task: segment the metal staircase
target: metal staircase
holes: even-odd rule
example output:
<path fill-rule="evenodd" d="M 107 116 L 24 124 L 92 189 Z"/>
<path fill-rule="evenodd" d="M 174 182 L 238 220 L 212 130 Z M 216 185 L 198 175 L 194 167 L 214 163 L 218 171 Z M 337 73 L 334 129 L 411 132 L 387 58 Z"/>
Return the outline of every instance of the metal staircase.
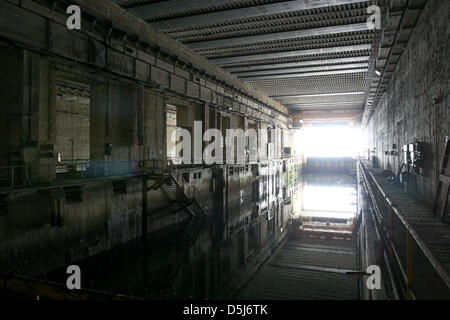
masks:
<path fill-rule="evenodd" d="M 161 267 L 161 272 L 152 276 L 152 287 L 158 291 L 161 298 L 167 298 L 176 294 L 171 293 L 171 288 L 180 268 L 188 257 L 191 247 L 194 246 L 198 239 L 206 220 L 206 215 L 205 211 L 194 197 L 188 197 L 185 192 L 183 187 L 179 185 L 175 178 L 170 173 L 161 186 L 161 188 L 169 199 L 171 203 L 175 204 L 179 208 L 176 210 L 185 210 L 190 213 L 192 217 L 173 246 L 171 247 L 166 260 Z"/>
<path fill-rule="evenodd" d="M 162 186 L 163 189 L 170 200 L 175 203 L 183 203 L 187 201 L 188 199 L 182 190 L 177 184 L 173 178 L 169 177 Z"/>

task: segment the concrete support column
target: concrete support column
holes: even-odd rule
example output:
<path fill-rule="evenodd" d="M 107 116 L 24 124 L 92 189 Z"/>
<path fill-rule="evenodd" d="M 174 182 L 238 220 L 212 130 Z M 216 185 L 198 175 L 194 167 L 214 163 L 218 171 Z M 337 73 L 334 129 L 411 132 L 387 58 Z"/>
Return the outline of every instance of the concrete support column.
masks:
<path fill-rule="evenodd" d="M 248 144 L 249 138 L 247 137 L 245 137 L 245 149 L 246 155 L 245 153 L 244 163 L 249 163 L 249 142 Z M 244 132 L 247 132 L 248 128 L 248 119 L 245 115 L 245 117 L 243 117 L 243 128 Z"/>
<path fill-rule="evenodd" d="M 211 128 L 210 119 L 210 108 L 208 104 L 206 102 L 203 107 L 203 121 L 202 140 L 203 140 L 203 133 L 207 130 Z M 202 154 L 203 152 L 203 151 L 208 144 L 208 142 L 203 141 L 202 145 Z"/>
<path fill-rule="evenodd" d="M 19 151 L 20 157 L 19 162 L 26 167 L 22 171 L 22 176 L 24 184 L 34 181 L 52 182 L 56 176 L 56 167 L 57 155 L 55 150 L 56 138 L 56 71 L 51 67 L 51 63 L 25 50 L 24 49 L 22 57 L 22 102 L 21 106 L 22 122 L 22 144 Z"/>
<path fill-rule="evenodd" d="M 205 103 L 203 106 L 203 132 L 211 128 L 210 123 L 210 109 L 209 105 Z"/>
<path fill-rule="evenodd" d="M 165 170 L 167 163 L 167 125 L 166 127 L 167 119 L 166 98 L 162 95 L 158 95 L 157 110 L 158 110 L 157 115 L 157 141 L 158 157 L 159 169 Z"/>
<path fill-rule="evenodd" d="M 105 160 L 108 156 L 106 151 L 108 151 L 106 147 L 107 143 L 111 143 L 109 135 L 110 134 L 109 125 L 109 94 L 110 90 L 109 87 L 109 83 L 105 78 L 105 83 L 96 83 L 91 86 L 90 115 L 90 150 L 91 168 L 96 168 L 96 166 L 103 167 Z"/>
<path fill-rule="evenodd" d="M 166 115 L 166 100 L 164 96 L 151 90 L 145 90 L 144 94 L 143 119 L 143 144 L 144 154 L 143 158 L 146 162 L 146 171 L 153 171 L 162 172 L 166 165 L 167 154 Z"/>

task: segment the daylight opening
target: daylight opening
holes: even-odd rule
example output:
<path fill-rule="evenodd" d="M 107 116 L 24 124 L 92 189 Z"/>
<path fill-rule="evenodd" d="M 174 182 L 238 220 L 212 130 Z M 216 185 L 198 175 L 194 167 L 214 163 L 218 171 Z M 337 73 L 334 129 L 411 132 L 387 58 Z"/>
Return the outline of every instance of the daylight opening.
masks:
<path fill-rule="evenodd" d="M 312 125 L 303 128 L 299 131 L 296 137 L 296 145 L 302 150 L 302 154 L 307 158 L 312 157 L 356 157 L 362 149 L 363 133 L 362 128 L 348 125 Z"/>

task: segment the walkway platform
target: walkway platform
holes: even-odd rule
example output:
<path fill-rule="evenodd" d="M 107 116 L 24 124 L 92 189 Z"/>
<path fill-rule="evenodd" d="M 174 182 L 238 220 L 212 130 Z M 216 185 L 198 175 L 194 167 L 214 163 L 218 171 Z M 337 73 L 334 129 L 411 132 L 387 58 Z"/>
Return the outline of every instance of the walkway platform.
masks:
<path fill-rule="evenodd" d="M 448 297 L 450 297 L 450 226 L 441 221 L 433 215 L 433 208 L 432 204 L 404 192 L 400 186 L 388 182 L 381 169 L 373 168 L 371 164 L 366 161 L 361 161 L 362 167 L 367 178 L 372 188 L 379 191 L 385 201 L 392 209 L 395 215 L 401 222 L 406 230 L 410 233 L 420 250 L 434 269 L 437 275 L 440 277 L 444 287 L 446 286 L 448 290 Z M 399 230 L 394 229 L 394 235 L 399 233 Z"/>

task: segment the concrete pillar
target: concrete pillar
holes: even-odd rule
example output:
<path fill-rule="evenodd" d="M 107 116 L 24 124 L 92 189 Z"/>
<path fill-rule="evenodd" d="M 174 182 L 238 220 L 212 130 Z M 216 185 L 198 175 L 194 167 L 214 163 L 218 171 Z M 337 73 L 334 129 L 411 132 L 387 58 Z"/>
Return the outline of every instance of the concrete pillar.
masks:
<path fill-rule="evenodd" d="M 244 163 L 249 163 L 249 144 L 248 142 L 249 138 L 247 137 L 245 137 L 245 149 L 246 155 L 245 153 Z M 243 118 L 243 128 L 244 132 L 247 132 L 248 128 L 248 119 L 245 115 Z"/>
<path fill-rule="evenodd" d="M 56 154 L 55 150 L 56 136 L 56 72 L 52 68 L 49 62 L 25 50 L 22 55 L 22 84 L 21 88 L 22 96 L 19 113 L 22 117 L 21 133 L 22 143 L 16 150 L 16 154 L 20 157 L 19 163 L 26 166 L 21 173 L 24 180 L 24 184 L 34 181 L 52 182 L 56 176 Z"/>
<path fill-rule="evenodd" d="M 143 120 L 143 132 L 144 154 L 143 158 L 146 162 L 146 170 L 151 171 L 155 170 L 161 172 L 165 168 L 167 156 L 166 113 L 166 101 L 164 96 L 151 90 L 145 90 L 144 95 Z"/>
<path fill-rule="evenodd" d="M 102 168 L 106 159 L 108 158 L 106 145 L 111 143 L 109 132 L 109 108 L 108 104 L 109 100 L 109 84 L 105 78 L 105 83 L 96 83 L 91 86 L 90 115 L 90 148 L 91 170 L 97 165 Z M 98 170 L 94 170 L 96 175 L 97 171 Z"/>

